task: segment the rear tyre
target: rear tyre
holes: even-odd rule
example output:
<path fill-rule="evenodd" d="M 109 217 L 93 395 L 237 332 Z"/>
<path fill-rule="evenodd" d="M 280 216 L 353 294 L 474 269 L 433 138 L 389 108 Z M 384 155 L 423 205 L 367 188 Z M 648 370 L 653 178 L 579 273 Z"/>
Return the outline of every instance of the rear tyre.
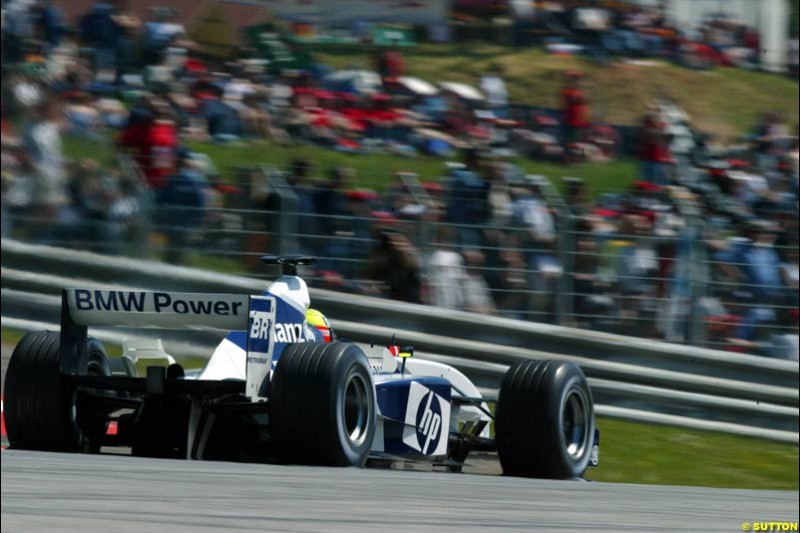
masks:
<path fill-rule="evenodd" d="M 501 385 L 496 412 L 495 429 L 497 450 L 504 474 L 514 476 L 559 479 L 579 478 L 588 466 L 591 457 L 594 434 L 594 416 L 592 395 L 584 374 L 575 363 L 563 361 L 525 361 L 513 365 L 506 374 Z"/>
<path fill-rule="evenodd" d="M 376 403 L 371 371 L 366 357 L 359 347 L 351 343 L 334 342 L 330 343 L 301 343 L 288 346 L 283 352 L 277 364 L 271 384 L 270 405 L 270 425 L 273 441 L 279 457 L 287 462 L 328 466 L 364 466 L 373 441 L 376 425 Z"/>
<path fill-rule="evenodd" d="M 17 449 L 75 452 L 82 451 L 97 451 L 99 447 L 96 436 L 103 433 L 107 421 L 104 414 L 86 413 L 81 422 L 86 424 L 86 432 L 81 431 L 78 424 L 75 391 L 62 386 L 60 375 L 60 334 L 53 332 L 35 332 L 26 334 L 15 348 L 9 361 L 5 384 L 4 411 L 10 446 Z M 107 354 L 99 340 L 90 338 L 87 343 L 88 363 L 84 373 L 92 375 L 111 375 Z"/>

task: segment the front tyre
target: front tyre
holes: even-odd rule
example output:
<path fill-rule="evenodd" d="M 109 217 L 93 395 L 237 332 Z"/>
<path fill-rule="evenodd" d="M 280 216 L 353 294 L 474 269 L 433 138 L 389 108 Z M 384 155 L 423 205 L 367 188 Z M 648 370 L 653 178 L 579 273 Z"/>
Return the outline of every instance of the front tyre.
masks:
<path fill-rule="evenodd" d="M 592 394 L 584 374 L 575 363 L 563 361 L 523 361 L 512 366 L 502 381 L 496 412 L 495 429 L 497 450 L 504 474 L 513 476 L 564 479 L 580 477 L 589 465 L 594 435 L 594 415 Z"/>
<path fill-rule="evenodd" d="M 279 457 L 287 462 L 325 466 L 364 466 L 373 441 L 376 425 L 376 403 L 371 371 L 366 357 L 359 347 L 351 343 L 334 342 L 330 343 L 299 343 L 288 346 L 283 352 L 276 366 L 271 384 L 270 405 L 270 425 L 273 442 Z"/>

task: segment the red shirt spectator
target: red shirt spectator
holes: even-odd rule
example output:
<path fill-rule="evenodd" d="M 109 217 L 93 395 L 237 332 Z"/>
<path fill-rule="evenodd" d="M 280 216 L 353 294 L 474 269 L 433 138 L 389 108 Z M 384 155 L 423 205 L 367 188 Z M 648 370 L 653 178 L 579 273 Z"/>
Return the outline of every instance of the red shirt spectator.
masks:
<path fill-rule="evenodd" d="M 568 87 L 563 89 L 562 96 L 564 102 L 565 116 L 565 121 L 568 126 L 575 128 L 581 128 L 589 126 L 589 112 L 585 97 L 582 89 L 575 87 Z"/>
<path fill-rule="evenodd" d="M 646 161 L 660 163 L 670 163 L 671 157 L 668 142 L 668 138 L 665 131 L 665 125 L 656 117 L 650 114 L 644 121 L 642 128 L 642 139 L 641 160 Z"/>
<path fill-rule="evenodd" d="M 156 119 L 147 122 L 135 124 L 123 130 L 120 140 L 121 145 L 133 150 L 135 159 L 146 178 L 149 188 L 160 189 L 165 187 L 168 177 L 174 173 L 176 152 L 179 144 L 177 128 L 171 120 Z"/>
<path fill-rule="evenodd" d="M 578 72 L 569 72 L 567 75 L 567 82 L 562 92 L 563 107 L 565 118 L 565 124 L 571 129 L 587 128 L 590 125 L 588 100 L 583 89 L 580 85 L 580 79 L 582 74 Z"/>

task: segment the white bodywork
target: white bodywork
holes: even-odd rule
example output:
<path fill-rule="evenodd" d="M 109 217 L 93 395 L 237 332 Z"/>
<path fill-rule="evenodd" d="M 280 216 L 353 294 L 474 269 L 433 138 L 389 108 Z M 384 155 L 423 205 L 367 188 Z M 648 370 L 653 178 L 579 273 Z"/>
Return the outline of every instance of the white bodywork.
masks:
<path fill-rule="evenodd" d="M 377 358 L 370 358 L 374 372 L 373 378 L 376 384 L 381 383 L 406 379 L 411 376 L 438 377 L 445 379 L 454 387 L 453 396 L 457 397 L 461 394 L 471 398 L 478 398 L 482 397 L 481 393 L 465 375 L 451 366 L 428 360 L 412 358 L 406 359 L 405 374 L 396 373 L 397 359 L 393 358 L 386 348 L 382 348 L 381 366 L 377 367 Z M 490 434 L 489 424 L 492 420 L 488 415 L 476 406 L 452 404 L 450 414 L 450 430 L 458 431 L 460 423 L 486 421 L 487 425 L 479 436 L 488 438 Z M 377 431 L 373 446 L 373 451 L 380 451 L 383 443 L 382 432 L 383 421 L 379 417 Z M 488 406 L 485 402 L 481 402 L 481 407 L 488 412 Z M 369 348 L 362 346 L 369 358 Z"/>
<path fill-rule="evenodd" d="M 405 373 L 397 372 L 399 360 L 393 357 L 385 347 L 360 346 L 367 356 L 373 371 L 373 379 L 375 384 L 407 379 L 412 376 L 417 377 L 436 377 L 445 379 L 453 385 L 453 397 L 461 395 L 471 398 L 481 398 L 481 393 L 465 375 L 454 368 L 444 364 L 422 359 L 410 358 L 406 359 Z M 187 379 L 216 380 L 247 380 L 247 352 L 229 339 L 223 339 L 217 346 L 205 367 L 197 374 L 187 374 Z M 310 304 L 310 297 L 306 283 L 298 276 L 282 276 L 268 287 L 267 292 L 281 298 L 305 313 Z M 450 409 L 450 430 L 458 431 L 460 423 L 486 421 L 487 425 L 481 433 L 481 437 L 489 437 L 489 423 L 491 419 L 485 412 L 473 405 L 463 405 L 453 404 Z M 147 346 L 130 343 L 125 349 L 125 355 L 131 357 L 135 363 L 136 358 L 160 356 L 175 362 L 166 354 L 158 340 L 158 346 L 149 344 Z M 379 416 L 372 450 L 378 452 L 383 451 L 383 419 Z M 488 411 L 486 403 L 482 402 L 481 407 Z"/>
<path fill-rule="evenodd" d="M 198 379 L 211 380 L 240 379 L 245 381 L 247 368 L 246 351 L 227 339 L 223 339 L 217 347 L 203 370 L 198 374 Z M 294 306 L 304 314 L 310 306 L 310 296 L 307 285 L 303 279 L 297 276 L 281 276 L 267 288 L 267 292 L 282 299 Z"/>

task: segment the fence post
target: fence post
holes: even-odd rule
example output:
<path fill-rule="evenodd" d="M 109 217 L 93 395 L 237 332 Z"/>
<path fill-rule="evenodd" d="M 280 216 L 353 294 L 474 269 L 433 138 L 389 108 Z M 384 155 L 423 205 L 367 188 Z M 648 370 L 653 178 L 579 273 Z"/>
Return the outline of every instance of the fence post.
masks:
<path fill-rule="evenodd" d="M 556 323 L 562 325 L 568 325 L 569 318 L 573 316 L 574 312 L 573 306 L 574 302 L 574 269 L 575 247 L 575 221 L 567 206 L 563 206 L 560 218 L 563 222 L 558 240 L 558 254 L 562 267 L 562 272 L 556 290 L 556 304 L 555 308 L 556 316 Z"/>
<path fill-rule="evenodd" d="M 709 280 L 709 271 L 708 256 L 704 238 L 704 229 L 702 220 L 696 216 L 690 219 L 692 230 L 692 243 L 690 249 L 690 293 L 688 318 L 689 322 L 687 343 L 691 345 L 702 345 L 705 341 L 705 332 L 704 325 L 698 316 L 698 307 L 696 303 L 702 297 L 707 295 Z"/>
<path fill-rule="evenodd" d="M 298 227 L 298 197 L 281 172 L 272 167 L 262 165 L 261 170 L 267 180 L 269 191 L 266 202 L 268 211 L 269 227 L 275 238 L 275 251 L 279 254 L 299 253 L 297 241 Z"/>

